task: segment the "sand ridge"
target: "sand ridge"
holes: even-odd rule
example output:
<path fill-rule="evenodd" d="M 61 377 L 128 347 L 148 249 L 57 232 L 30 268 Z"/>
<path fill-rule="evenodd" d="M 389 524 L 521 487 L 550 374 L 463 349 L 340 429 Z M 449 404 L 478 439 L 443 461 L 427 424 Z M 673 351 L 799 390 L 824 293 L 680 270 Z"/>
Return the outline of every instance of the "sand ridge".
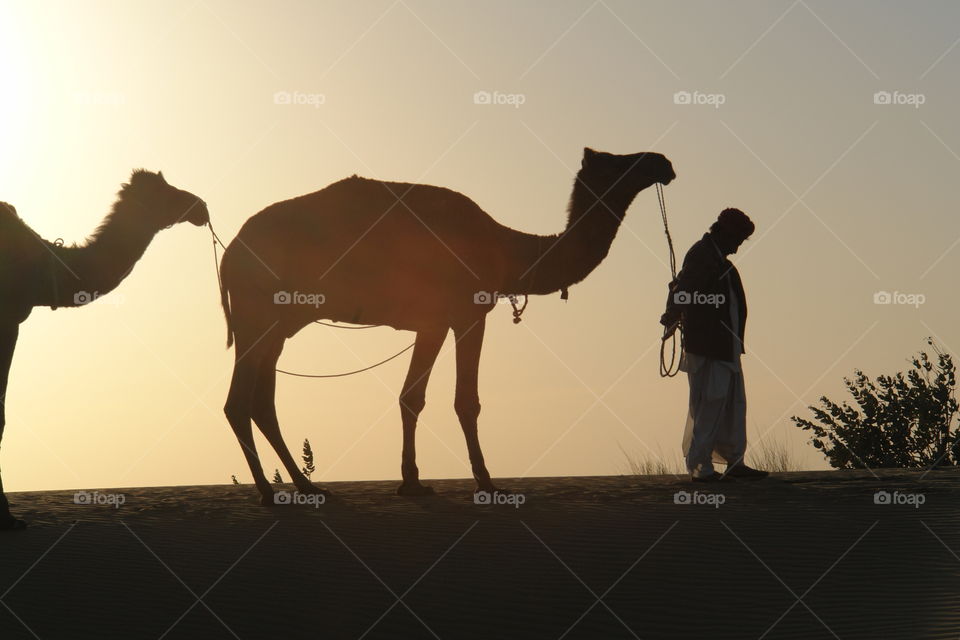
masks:
<path fill-rule="evenodd" d="M 102 504 L 74 504 L 74 491 L 10 493 L 16 512 L 32 523 L 28 531 L 0 537 L 1 638 L 167 637 L 312 638 L 700 638 L 957 638 L 960 630 L 960 474 L 954 470 L 915 472 L 884 470 L 779 474 L 766 481 L 704 486 L 673 476 L 503 479 L 499 483 L 525 496 L 523 504 L 476 505 L 470 480 L 432 480 L 438 494 L 430 499 L 393 496 L 397 481 L 324 483 L 334 494 L 323 506 L 260 507 L 252 486 L 206 486 L 98 489 Z M 124 495 L 124 503 L 117 509 L 101 496 Z"/>

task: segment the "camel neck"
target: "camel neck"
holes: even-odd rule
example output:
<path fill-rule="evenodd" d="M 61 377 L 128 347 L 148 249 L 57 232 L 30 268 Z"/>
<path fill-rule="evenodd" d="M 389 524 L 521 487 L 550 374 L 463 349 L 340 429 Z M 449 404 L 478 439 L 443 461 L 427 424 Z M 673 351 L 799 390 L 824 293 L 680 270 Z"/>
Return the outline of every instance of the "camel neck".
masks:
<path fill-rule="evenodd" d="M 131 271 L 148 247 L 156 232 L 143 224 L 142 205 L 121 200 L 115 206 L 113 211 L 85 245 L 67 247 L 48 244 L 49 252 L 48 266 L 42 270 L 35 306 L 67 307 L 82 306 L 115 289 Z"/>
<path fill-rule="evenodd" d="M 600 184 L 587 184 L 578 176 L 571 198 L 567 226 L 559 235 L 543 236 L 516 232 L 509 242 L 507 273 L 503 287 L 508 293 L 527 294 L 546 294 L 561 290 L 580 282 L 595 269 L 606 256 L 628 206 L 636 194 L 623 189 L 610 188 Z"/>

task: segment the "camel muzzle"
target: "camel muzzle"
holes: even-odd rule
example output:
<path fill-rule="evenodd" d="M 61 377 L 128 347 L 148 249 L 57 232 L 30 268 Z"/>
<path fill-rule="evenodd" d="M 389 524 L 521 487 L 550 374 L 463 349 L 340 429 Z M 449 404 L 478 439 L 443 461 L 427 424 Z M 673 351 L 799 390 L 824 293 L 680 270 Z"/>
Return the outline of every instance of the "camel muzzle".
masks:
<path fill-rule="evenodd" d="M 198 200 L 198 202 L 194 205 L 192 207 L 185 217 L 185 219 L 195 226 L 204 226 L 208 224 L 210 219 L 208 210 L 205 202 Z"/>

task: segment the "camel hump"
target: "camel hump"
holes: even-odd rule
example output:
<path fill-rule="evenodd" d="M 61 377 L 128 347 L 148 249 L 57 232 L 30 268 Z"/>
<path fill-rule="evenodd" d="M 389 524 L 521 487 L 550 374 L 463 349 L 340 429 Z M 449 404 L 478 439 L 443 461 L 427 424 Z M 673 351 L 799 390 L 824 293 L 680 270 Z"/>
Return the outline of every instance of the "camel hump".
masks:
<path fill-rule="evenodd" d="M 19 220 L 19 217 L 14 206 L 8 203 L 4 202 L 0 202 L 0 218 L 10 218 Z"/>
<path fill-rule="evenodd" d="M 11 205 L 5 202 L 0 202 L 0 241 L 12 242 L 11 238 L 21 238 L 23 233 L 28 233 L 28 228 L 25 222 L 19 216 L 15 208 Z"/>
<path fill-rule="evenodd" d="M 271 204 L 247 220 L 236 235 L 247 245 L 280 244 L 287 242 L 301 242 L 307 237 L 317 238 L 323 235 L 334 242 L 345 241 L 353 242 L 388 212 L 395 224 L 411 223 L 418 231 L 429 232 L 422 226 L 426 223 L 438 234 L 443 225 L 452 225 L 454 220 L 472 219 L 480 228 L 493 229 L 496 223 L 464 194 L 438 186 L 384 181 L 356 176 L 351 176 L 333 183 L 318 191 Z M 233 253 L 235 238 L 226 252 L 225 259 Z"/>
<path fill-rule="evenodd" d="M 363 177 L 355 174 L 331 184 L 319 191 L 294 199 L 294 201 L 304 201 L 332 197 L 342 197 L 351 199 L 355 202 L 379 203 L 382 199 L 388 202 L 395 200 L 409 202 L 418 198 L 421 204 L 428 202 L 439 208 L 446 207 L 455 207 L 463 211 L 479 211 L 479 207 L 468 196 L 445 187 L 427 184 L 388 181 Z"/>

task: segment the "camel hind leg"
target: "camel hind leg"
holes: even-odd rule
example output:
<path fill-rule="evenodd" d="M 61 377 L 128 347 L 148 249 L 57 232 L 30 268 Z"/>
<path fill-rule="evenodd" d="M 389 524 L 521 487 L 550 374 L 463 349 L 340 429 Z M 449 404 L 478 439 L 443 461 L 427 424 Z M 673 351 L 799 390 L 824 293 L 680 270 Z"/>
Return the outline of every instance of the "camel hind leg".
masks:
<path fill-rule="evenodd" d="M 267 353 L 264 342 L 270 339 L 268 335 L 257 332 L 236 332 L 235 353 L 235 364 L 228 397 L 224 408 L 224 412 L 237 438 L 249 467 L 256 486 L 261 496 L 261 504 L 271 505 L 275 502 L 273 489 L 264 474 L 253 437 L 251 418 L 253 409 L 253 401 L 261 365 Z"/>
<path fill-rule="evenodd" d="M 284 442 L 279 426 L 275 403 L 276 377 L 276 366 L 285 341 L 283 336 L 275 337 L 266 346 L 264 355 L 259 366 L 259 373 L 253 399 L 251 415 L 258 428 L 274 449 L 299 492 L 315 494 L 328 492 L 313 485 L 304 475 Z"/>

